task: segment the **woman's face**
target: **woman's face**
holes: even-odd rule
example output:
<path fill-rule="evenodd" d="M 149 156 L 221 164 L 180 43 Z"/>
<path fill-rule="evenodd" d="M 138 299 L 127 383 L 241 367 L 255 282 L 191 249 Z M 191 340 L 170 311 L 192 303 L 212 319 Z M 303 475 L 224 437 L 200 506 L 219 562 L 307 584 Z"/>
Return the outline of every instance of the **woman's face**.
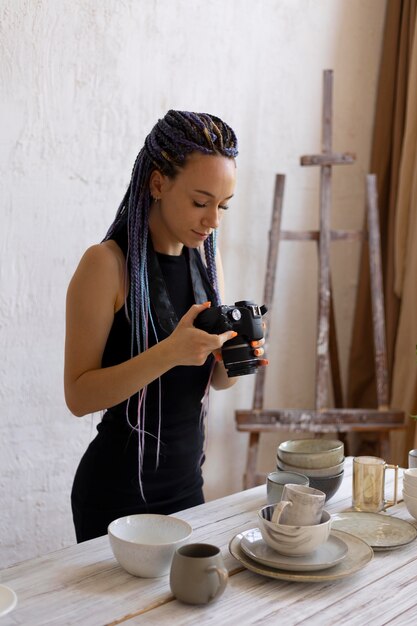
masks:
<path fill-rule="evenodd" d="M 166 254 L 177 255 L 181 254 L 184 245 L 190 248 L 198 248 L 219 224 L 222 216 L 227 209 L 234 192 L 236 176 L 236 168 L 234 159 L 216 155 L 205 155 L 194 152 L 187 160 L 185 167 L 181 169 L 175 178 L 171 179 L 157 171 L 152 172 L 150 186 L 152 196 L 160 200 L 151 207 L 149 225 L 155 250 Z"/>

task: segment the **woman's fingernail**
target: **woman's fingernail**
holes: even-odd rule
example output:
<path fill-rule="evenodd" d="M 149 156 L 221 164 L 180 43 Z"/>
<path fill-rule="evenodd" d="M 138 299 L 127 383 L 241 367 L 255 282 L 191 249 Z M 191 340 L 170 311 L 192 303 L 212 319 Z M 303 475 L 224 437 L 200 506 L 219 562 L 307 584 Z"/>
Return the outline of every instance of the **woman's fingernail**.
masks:
<path fill-rule="evenodd" d="M 251 342 L 251 347 L 255 348 L 259 347 L 260 343 L 260 342 L 255 340 Z"/>
<path fill-rule="evenodd" d="M 205 305 L 203 306 L 210 307 L 211 305 L 211 301 L 207 301 L 201 304 Z"/>
<path fill-rule="evenodd" d="M 257 357 L 262 356 L 264 354 L 264 350 L 261 348 L 259 348 L 254 350 L 254 355 Z"/>
<path fill-rule="evenodd" d="M 237 332 L 233 331 L 232 332 L 231 338 L 233 338 L 237 336 L 238 334 Z"/>
<path fill-rule="evenodd" d="M 214 356 L 214 357 L 217 362 L 221 362 L 222 361 L 222 357 L 220 353 L 216 353 Z"/>

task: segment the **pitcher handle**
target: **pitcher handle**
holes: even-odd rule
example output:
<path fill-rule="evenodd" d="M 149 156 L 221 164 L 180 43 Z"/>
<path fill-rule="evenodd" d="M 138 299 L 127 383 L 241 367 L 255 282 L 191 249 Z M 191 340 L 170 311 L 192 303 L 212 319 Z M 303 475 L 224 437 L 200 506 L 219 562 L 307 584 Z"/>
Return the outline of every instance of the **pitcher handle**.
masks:
<path fill-rule="evenodd" d="M 385 500 L 384 504 L 384 508 L 388 506 L 391 506 L 397 504 L 398 498 L 397 499 L 398 483 L 398 472 L 399 466 L 397 465 L 386 464 L 384 469 L 386 470 L 389 469 L 393 469 L 395 473 L 394 481 L 394 500 L 390 501 L 391 500 Z M 384 479 L 384 500 L 385 498 L 385 477 Z"/>

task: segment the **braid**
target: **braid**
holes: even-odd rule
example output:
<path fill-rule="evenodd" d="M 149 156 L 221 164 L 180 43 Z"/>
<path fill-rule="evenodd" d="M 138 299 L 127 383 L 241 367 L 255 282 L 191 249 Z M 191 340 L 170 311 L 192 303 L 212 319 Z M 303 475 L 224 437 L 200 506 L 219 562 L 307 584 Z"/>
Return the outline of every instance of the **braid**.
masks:
<path fill-rule="evenodd" d="M 173 180 L 185 163 L 188 156 L 194 152 L 210 155 L 220 155 L 232 158 L 236 157 L 238 153 L 236 136 L 233 130 L 219 118 L 209 114 L 170 110 L 154 127 L 145 140 L 144 145 L 137 157 L 133 167 L 130 183 L 116 214 L 115 218 L 105 236 L 104 241 L 110 239 L 122 229 L 126 229 L 128 241 L 126 256 L 126 264 L 129 270 L 130 280 L 129 304 L 126 303 L 126 313 L 130 319 L 132 331 L 131 342 L 131 355 L 144 352 L 148 347 L 148 326 L 154 327 L 150 305 L 147 259 L 149 230 L 148 223 L 152 200 L 149 187 L 151 173 L 156 169 Z M 216 304 L 220 304 L 215 260 L 216 244 L 216 233 L 215 232 L 204 242 L 205 258 L 208 276 L 217 298 Z M 146 387 L 138 393 L 138 423 L 130 425 L 139 431 L 139 482 L 143 498 L 141 476 L 145 428 L 145 409 Z M 129 422 L 127 406 L 126 413 Z"/>

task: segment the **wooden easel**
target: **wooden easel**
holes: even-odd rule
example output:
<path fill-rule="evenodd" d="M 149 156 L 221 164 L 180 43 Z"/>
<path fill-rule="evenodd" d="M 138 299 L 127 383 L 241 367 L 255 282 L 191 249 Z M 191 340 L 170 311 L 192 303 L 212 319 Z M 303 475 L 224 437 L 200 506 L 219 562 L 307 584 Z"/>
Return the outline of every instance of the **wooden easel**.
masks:
<path fill-rule="evenodd" d="M 331 432 L 344 439 L 348 432 L 372 432 L 377 434 L 379 445 L 378 453 L 384 458 L 389 457 L 389 434 L 391 430 L 405 430 L 405 416 L 403 411 L 388 408 L 388 377 L 386 351 L 382 273 L 376 182 L 375 175 L 366 176 L 368 231 L 330 230 L 331 188 L 332 166 L 350 164 L 356 160 L 352 153 L 336 153 L 332 151 L 332 106 L 333 72 L 327 69 L 324 73 L 322 127 L 322 154 L 300 157 L 301 166 L 320 166 L 320 227 L 318 231 L 281 231 L 281 221 L 285 176 L 278 174 L 276 178 L 263 301 L 271 312 L 272 305 L 279 245 L 279 240 L 304 241 L 318 241 L 319 271 L 318 284 L 319 298 L 316 355 L 316 389 L 314 409 L 264 409 L 263 404 L 266 369 L 260 368 L 256 377 L 252 410 L 236 410 L 235 415 L 238 430 L 250 433 L 244 484 L 246 489 L 265 481 L 265 475 L 257 472 L 258 448 L 261 433 L 276 432 L 280 430 L 305 431 L 318 436 Z M 330 272 L 330 242 L 341 240 L 362 240 L 367 238 L 369 246 L 372 308 L 378 409 L 344 409 Z M 329 380 L 332 384 L 334 407 L 329 406 Z M 266 332 L 266 346 L 268 341 L 270 323 Z"/>

